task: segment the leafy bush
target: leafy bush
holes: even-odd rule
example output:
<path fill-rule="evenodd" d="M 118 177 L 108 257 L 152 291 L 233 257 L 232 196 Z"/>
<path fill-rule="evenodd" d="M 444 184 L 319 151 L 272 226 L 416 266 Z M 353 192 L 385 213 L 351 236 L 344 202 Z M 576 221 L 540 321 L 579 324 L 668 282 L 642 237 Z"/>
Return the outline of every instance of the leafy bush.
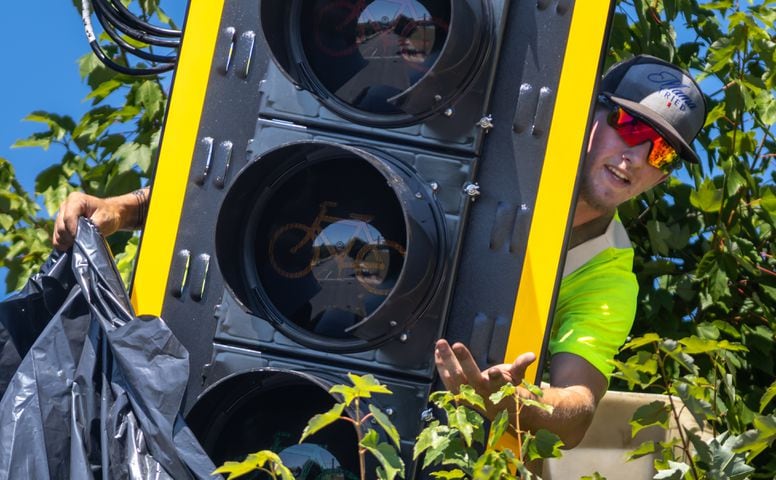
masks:
<path fill-rule="evenodd" d="M 434 392 L 430 400 L 447 416 L 445 421 L 434 420 L 421 431 L 414 446 L 413 459 L 418 460 L 422 457 L 422 469 L 432 468 L 432 477 L 443 479 L 490 479 L 494 480 L 515 478 L 516 471 L 525 479 L 536 478 L 527 468 L 526 463 L 535 459 L 559 457 L 562 443 L 556 435 L 543 430 L 534 434 L 520 430 L 519 423 L 512 433 L 518 440 L 517 454 L 510 449 L 503 447 L 501 441 L 510 428 L 508 410 L 501 410 L 489 426 L 478 410 L 485 411 L 484 399 L 465 384 L 458 394 L 447 392 Z M 340 396 L 343 400 L 324 413 L 315 415 L 308 423 L 301 436 L 299 443 L 336 421 L 345 421 L 353 424 L 359 441 L 360 475 L 361 480 L 375 477 L 381 480 L 405 479 L 405 466 L 399 454 L 400 444 L 399 434 L 389 417 L 376 406 L 369 404 L 369 413 L 361 417 L 360 400 L 370 398 L 372 394 L 391 394 L 390 390 L 371 375 L 360 376 L 348 373 L 352 386 L 336 385 L 329 390 L 330 394 Z M 257 470 L 262 470 L 277 478 L 286 479 L 285 474 L 291 475 L 276 453 L 267 450 L 248 455 L 242 462 L 227 462 L 213 473 L 229 473 L 229 480 Z M 508 397 L 515 396 L 515 386 L 507 384 L 489 398 L 496 406 Z M 515 416 L 527 405 L 548 410 L 553 408 L 538 401 L 517 397 Z M 368 451 L 379 463 L 375 472 L 367 471 L 365 456 Z M 372 420 L 379 425 L 391 443 L 381 442 L 379 433 L 370 427 Z M 541 397 L 540 388 L 523 383 L 533 393 Z M 349 408 L 355 418 L 343 414 Z"/>

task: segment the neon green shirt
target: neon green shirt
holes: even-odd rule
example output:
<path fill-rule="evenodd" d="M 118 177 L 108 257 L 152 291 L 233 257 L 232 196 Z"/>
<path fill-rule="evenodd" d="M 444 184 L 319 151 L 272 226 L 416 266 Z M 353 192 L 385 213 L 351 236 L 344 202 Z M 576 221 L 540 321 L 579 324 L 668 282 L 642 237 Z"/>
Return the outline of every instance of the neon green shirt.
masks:
<path fill-rule="evenodd" d="M 575 270 L 564 277 L 559 290 L 549 347 L 552 355 L 563 352 L 575 354 L 585 359 L 605 375 L 608 379 L 614 368 L 609 362 L 616 354 L 625 341 L 634 321 L 638 291 L 638 284 L 632 269 L 634 251 L 631 247 L 621 248 L 612 246 L 601 251 Z"/>

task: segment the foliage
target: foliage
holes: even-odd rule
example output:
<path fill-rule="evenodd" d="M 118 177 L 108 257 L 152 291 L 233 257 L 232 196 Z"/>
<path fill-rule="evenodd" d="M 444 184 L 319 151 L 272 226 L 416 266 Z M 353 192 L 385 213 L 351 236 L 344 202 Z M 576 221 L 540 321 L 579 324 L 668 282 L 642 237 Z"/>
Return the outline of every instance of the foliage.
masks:
<path fill-rule="evenodd" d="M 635 269 L 640 283 L 639 307 L 632 335 L 637 337 L 619 359 L 621 381 L 613 381 L 611 386 L 677 395 L 714 436 L 707 449 L 697 445 L 697 461 L 688 456 L 690 470 L 682 474 L 678 465 L 661 464 L 665 478 L 722 478 L 710 460 L 732 448 L 739 460 L 744 451 L 730 445 L 746 441 L 761 447 L 768 443 L 772 413 L 763 415 L 764 399 L 773 397 L 774 373 L 774 330 L 776 326 L 776 269 L 775 248 L 776 197 L 774 159 L 776 110 L 775 6 L 773 0 L 744 2 L 681 0 L 648 1 L 632 0 L 619 3 L 606 59 L 611 62 L 639 52 L 663 57 L 694 72 L 707 96 L 709 116 L 697 142 L 704 162 L 684 169 L 663 185 L 621 207 L 620 213 L 636 249 Z M 756 455 L 754 446 L 745 457 L 758 476 L 771 479 L 776 473 L 774 455 Z M 683 438 L 681 448 L 686 449 L 695 437 Z M 756 424 L 764 434 L 753 434 Z"/>
<path fill-rule="evenodd" d="M 386 386 L 381 384 L 371 375 L 360 376 L 349 373 L 348 377 L 353 385 L 334 385 L 329 391 L 332 395 L 337 394 L 342 398 L 342 402 L 336 403 L 329 411 L 313 416 L 303 431 L 299 440 L 300 444 L 319 431 L 337 421 L 345 421 L 353 424 L 357 435 L 359 448 L 360 479 L 373 478 L 367 474 L 365 456 L 367 451 L 380 463 L 375 472 L 378 479 L 392 480 L 396 478 L 405 478 L 405 466 L 399 454 L 400 444 L 398 432 L 387 414 L 373 404 L 368 404 L 369 414 L 364 414 L 360 400 L 371 398 L 372 394 L 392 394 Z M 256 462 L 259 458 L 271 458 L 273 467 L 282 466 L 281 458 L 269 451 L 262 451 L 247 456 L 242 462 L 227 462 L 213 473 L 232 472 L 229 479 L 260 469 L 261 465 Z M 377 431 L 369 427 L 373 422 L 378 424 L 391 442 L 382 442 Z"/>
<path fill-rule="evenodd" d="M 316 415 L 309 421 L 300 438 L 300 443 L 310 436 L 334 422 L 340 420 L 352 423 L 355 428 L 359 445 L 359 453 L 361 480 L 367 478 L 366 471 L 365 452 L 369 452 L 377 459 L 380 465 L 377 469 L 377 478 L 391 480 L 397 477 L 404 478 L 404 464 L 399 454 L 400 445 L 398 432 L 386 413 L 371 403 L 368 407 L 370 413 L 363 415 L 360 405 L 360 400 L 370 398 L 372 393 L 387 394 L 392 393 L 386 386 L 381 384 L 371 375 L 360 376 L 349 373 L 348 376 L 354 386 L 336 385 L 330 389 L 330 393 L 340 395 L 343 401 L 334 405 L 328 412 Z M 379 437 L 376 431 L 368 427 L 372 418 L 383 430 L 391 441 L 391 444 L 379 441 Z M 352 409 L 354 418 L 342 413 L 347 409 Z"/>
<path fill-rule="evenodd" d="M 535 434 L 520 429 L 518 420 L 511 433 L 517 440 L 517 455 L 503 443 L 503 437 L 510 429 L 508 399 L 516 398 L 514 415 L 519 419 L 520 410 L 526 406 L 551 411 L 552 407 L 536 400 L 522 398 L 516 394 L 516 386 L 507 383 L 488 399 L 496 405 L 506 405 L 489 425 L 478 411 L 485 411 L 485 400 L 468 385 L 463 385 L 457 395 L 447 391 L 433 392 L 431 400 L 446 416 L 445 421 L 433 420 L 419 434 L 414 445 L 413 460 L 423 459 L 421 469 L 432 468 L 432 478 L 489 480 L 514 479 L 517 472 L 523 480 L 537 478 L 525 465 L 531 460 L 560 457 L 561 440 L 555 435 L 542 429 Z M 404 478 L 405 467 L 400 455 L 400 440 L 399 433 L 386 414 L 372 403 L 368 405 L 369 413 L 362 416 L 359 400 L 371 398 L 372 394 L 391 394 L 390 390 L 371 375 L 360 376 L 349 373 L 348 377 L 353 385 L 334 385 L 328 393 L 340 395 L 342 401 L 331 407 L 329 411 L 313 416 L 302 433 L 299 443 L 337 421 L 345 421 L 353 424 L 359 441 L 360 479 L 372 478 L 366 471 L 365 452 L 371 453 L 379 463 L 375 473 L 378 479 Z M 279 456 L 270 451 L 261 451 L 247 456 L 242 462 L 227 462 L 213 473 L 230 473 L 230 479 L 261 469 L 269 473 L 265 463 L 269 462 L 272 468 L 285 469 Z M 367 426 L 377 423 L 391 443 L 381 442 L 377 431 Z M 523 386 L 539 398 L 543 395 L 541 389 L 523 382 Z"/>
<path fill-rule="evenodd" d="M 516 455 L 512 449 L 505 447 L 504 436 L 510 429 L 510 413 L 507 406 L 497 414 L 489 426 L 478 412 L 486 409 L 484 399 L 468 385 L 463 385 L 457 395 L 446 391 L 432 393 L 431 400 L 446 416 L 446 424 L 435 419 L 421 432 L 415 444 L 413 456 L 415 460 L 423 456 L 422 468 L 436 467 L 431 475 L 435 478 L 507 479 L 515 478 L 515 472 L 525 479 L 537 478 L 528 468 L 527 462 L 538 459 L 560 457 L 561 442 L 558 436 L 545 430 L 540 430 L 534 434 L 521 430 L 519 420 L 520 411 L 528 406 L 551 412 L 552 407 L 541 402 L 516 395 L 516 386 L 507 384 L 488 398 L 494 405 L 507 404 L 506 399 L 516 399 L 515 410 L 511 416 L 515 419 L 515 426 L 509 434 L 516 439 Z M 524 387 L 541 399 L 542 391 L 537 387 L 523 382 Z"/>
<path fill-rule="evenodd" d="M 669 402 L 655 401 L 638 409 L 631 420 L 632 435 L 636 435 L 641 429 L 656 425 L 668 430 L 672 425 L 678 433 L 676 440 L 665 442 L 646 441 L 630 454 L 632 459 L 648 455 L 656 455 L 657 478 L 715 479 L 720 478 L 738 479 L 749 478 L 755 469 L 750 464 L 776 440 L 776 408 L 763 415 L 770 399 L 761 402 L 759 413 L 748 411 L 740 390 L 734 389 L 732 372 L 739 358 L 749 350 L 737 342 L 709 340 L 692 336 L 676 341 L 650 333 L 626 343 L 622 350 L 634 352 L 626 362 L 617 362 L 617 376 L 632 386 L 638 385 L 642 388 L 656 386 L 668 395 Z M 776 381 L 768 390 L 776 391 Z"/>

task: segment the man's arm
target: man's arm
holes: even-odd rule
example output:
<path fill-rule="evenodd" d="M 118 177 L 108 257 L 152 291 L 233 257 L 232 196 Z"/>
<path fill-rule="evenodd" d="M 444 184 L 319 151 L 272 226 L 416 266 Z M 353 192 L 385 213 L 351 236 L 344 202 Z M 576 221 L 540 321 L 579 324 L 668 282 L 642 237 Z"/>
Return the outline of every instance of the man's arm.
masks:
<path fill-rule="evenodd" d="M 72 246 L 77 227 L 78 218 L 82 216 L 91 219 L 102 235 L 106 237 L 119 230 L 132 230 L 142 228 L 145 222 L 149 199 L 150 189 L 146 187 L 127 194 L 103 199 L 79 192 L 74 192 L 70 194 L 60 207 L 55 223 L 53 237 L 53 246 L 62 251 L 66 250 Z"/>
<path fill-rule="evenodd" d="M 579 444 L 591 422 L 598 402 L 607 389 L 606 377 L 585 360 L 574 354 L 560 353 L 552 357 L 550 368 L 551 385 L 543 390 L 543 397 L 539 400 L 524 388 L 518 388 L 518 395 L 524 398 L 532 398 L 553 406 L 553 412 L 549 413 L 533 407 L 522 407 L 520 418 L 520 429 L 534 431 L 541 429 L 552 431 L 559 436 L 568 449 Z M 488 402 L 489 395 L 508 382 L 519 385 L 524 377 L 526 368 L 536 359 L 533 353 L 522 354 L 511 364 L 501 364 L 480 371 L 468 349 L 460 342 L 450 347 L 446 340 L 439 340 L 435 350 L 435 359 L 440 376 L 447 389 L 457 392 L 462 384 L 469 384 L 485 399 L 488 406 L 486 414 L 491 419 L 505 406 L 501 403 L 497 408 Z M 511 413 L 510 424 L 515 427 L 514 404 L 506 406 Z"/>

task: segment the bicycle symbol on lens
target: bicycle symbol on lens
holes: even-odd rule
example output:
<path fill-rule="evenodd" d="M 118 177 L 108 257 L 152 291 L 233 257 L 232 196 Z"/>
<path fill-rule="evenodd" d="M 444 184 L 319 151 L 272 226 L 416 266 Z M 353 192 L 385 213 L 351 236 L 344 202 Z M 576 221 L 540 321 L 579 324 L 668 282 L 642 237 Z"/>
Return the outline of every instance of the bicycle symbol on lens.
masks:
<path fill-rule="evenodd" d="M 374 216 L 351 213 L 347 218 L 329 214 L 329 209 L 337 208 L 337 202 L 325 201 L 320 204 L 318 213 L 310 226 L 300 223 L 288 223 L 277 229 L 271 236 L 268 249 L 270 263 L 275 271 L 285 278 L 294 279 L 304 277 L 312 272 L 318 281 L 337 280 L 345 280 L 353 276 L 364 289 L 375 295 L 386 296 L 392 289 L 380 287 L 387 279 L 393 262 L 403 262 L 405 248 L 397 242 L 385 239 L 371 223 Z"/>

